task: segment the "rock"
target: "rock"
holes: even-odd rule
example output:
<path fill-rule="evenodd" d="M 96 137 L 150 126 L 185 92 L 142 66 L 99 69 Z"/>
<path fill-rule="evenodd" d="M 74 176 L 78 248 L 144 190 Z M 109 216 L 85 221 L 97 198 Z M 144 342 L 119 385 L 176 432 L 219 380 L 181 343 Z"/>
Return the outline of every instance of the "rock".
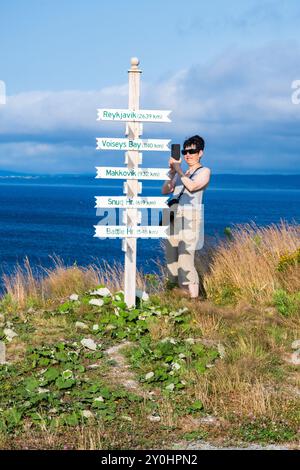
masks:
<path fill-rule="evenodd" d="M 148 415 L 147 417 L 149 421 L 154 422 L 159 422 L 161 419 L 161 417 L 159 416 L 152 415 Z"/>
<path fill-rule="evenodd" d="M 99 329 L 99 325 L 98 324 L 94 324 L 92 328 L 93 331 L 98 331 Z"/>
<path fill-rule="evenodd" d="M 0 341 L 0 364 L 2 364 L 2 365 L 6 363 L 6 347 L 4 342 Z"/>
<path fill-rule="evenodd" d="M 221 359 L 224 359 L 226 355 L 225 348 L 220 342 L 217 346 L 217 349 Z"/>
<path fill-rule="evenodd" d="M 99 306 L 99 307 L 103 306 L 104 302 L 102 299 L 91 299 L 89 302 L 90 305 Z"/>
<path fill-rule="evenodd" d="M 91 350 L 96 351 L 97 349 L 97 345 L 92 339 L 86 338 L 81 340 L 81 344 L 85 347 Z"/>
<path fill-rule="evenodd" d="M 79 300 L 79 296 L 77 294 L 74 294 L 70 295 L 69 299 L 72 301 L 78 301 Z"/>
<path fill-rule="evenodd" d="M 75 324 L 75 327 L 76 329 L 87 330 L 89 329 L 89 326 L 82 322 L 77 321 Z"/>
<path fill-rule="evenodd" d="M 99 402 L 104 402 L 104 398 L 101 396 L 100 396 L 96 398 L 95 397 L 94 401 Z"/>
<path fill-rule="evenodd" d="M 150 372 L 145 375 L 145 379 L 148 380 L 155 376 L 154 372 L 150 371 L 152 372 Z"/>
<path fill-rule="evenodd" d="M 137 297 L 144 301 L 148 301 L 149 300 L 149 296 L 145 291 L 138 289 L 136 289 L 136 297 Z"/>
<path fill-rule="evenodd" d="M 45 388 L 39 387 L 37 390 L 39 394 L 45 393 L 49 393 L 50 391 L 50 390 Z"/>
<path fill-rule="evenodd" d="M 300 351 L 298 351 L 294 352 L 291 356 L 291 358 L 290 362 L 294 365 L 300 365 Z"/>
<path fill-rule="evenodd" d="M 10 342 L 11 342 L 13 338 L 18 336 L 18 334 L 10 328 L 6 328 L 3 330 L 7 340 Z"/>
<path fill-rule="evenodd" d="M 191 345 L 195 344 L 195 342 L 194 338 L 187 338 L 186 340 L 185 338 L 185 342 L 188 344 L 192 344 Z"/>
<path fill-rule="evenodd" d="M 90 295 L 97 295 L 105 297 L 106 296 L 110 296 L 111 294 L 111 293 L 108 288 L 100 288 L 96 290 L 90 292 Z"/>
<path fill-rule="evenodd" d="M 169 391 L 173 391 L 175 387 L 175 384 L 173 383 L 171 383 L 164 388 Z"/>
<path fill-rule="evenodd" d="M 126 421 L 132 422 L 132 418 L 128 416 L 122 415 L 121 418 L 122 419 Z"/>
<path fill-rule="evenodd" d="M 299 349 L 300 347 L 300 340 L 295 340 L 291 345 L 292 349 Z"/>
<path fill-rule="evenodd" d="M 94 414 L 89 410 L 82 410 L 81 414 L 82 414 L 83 417 L 88 418 L 93 418 L 94 416 Z"/>
<path fill-rule="evenodd" d="M 100 364 L 95 363 L 95 364 L 88 365 L 87 368 L 88 369 L 96 369 L 100 367 Z"/>

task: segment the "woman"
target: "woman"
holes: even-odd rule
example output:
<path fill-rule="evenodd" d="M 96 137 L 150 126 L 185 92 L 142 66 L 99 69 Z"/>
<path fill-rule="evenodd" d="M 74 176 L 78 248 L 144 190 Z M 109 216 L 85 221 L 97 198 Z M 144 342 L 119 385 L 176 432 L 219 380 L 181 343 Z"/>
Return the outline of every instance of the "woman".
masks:
<path fill-rule="evenodd" d="M 195 267 L 195 251 L 201 248 L 200 237 L 201 224 L 203 223 L 202 214 L 202 200 L 203 192 L 208 185 L 211 173 L 209 168 L 202 166 L 201 161 L 203 154 L 205 143 L 202 137 L 195 135 L 184 142 L 182 153 L 189 169 L 184 173 L 181 168 L 180 161 L 170 158 L 169 162 L 170 170 L 169 175 L 171 179 L 165 182 L 162 188 L 162 194 L 174 193 L 168 204 L 171 210 L 164 212 L 163 219 L 163 224 L 170 224 L 170 234 L 166 244 L 166 253 L 168 278 L 170 282 L 178 284 L 184 294 L 188 294 L 192 298 L 197 298 L 199 295 L 199 277 Z M 171 213 L 175 214 L 170 218 Z"/>

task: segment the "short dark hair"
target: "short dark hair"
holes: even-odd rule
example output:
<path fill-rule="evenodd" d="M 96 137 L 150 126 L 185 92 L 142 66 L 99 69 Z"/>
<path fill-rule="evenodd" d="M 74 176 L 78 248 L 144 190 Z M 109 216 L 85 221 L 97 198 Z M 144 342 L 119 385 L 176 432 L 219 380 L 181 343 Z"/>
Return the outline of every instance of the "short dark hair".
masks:
<path fill-rule="evenodd" d="M 203 138 L 198 135 L 195 135 L 189 138 L 184 141 L 183 148 L 185 148 L 189 146 L 195 145 L 197 150 L 199 151 L 203 151 L 205 146 L 205 142 Z"/>

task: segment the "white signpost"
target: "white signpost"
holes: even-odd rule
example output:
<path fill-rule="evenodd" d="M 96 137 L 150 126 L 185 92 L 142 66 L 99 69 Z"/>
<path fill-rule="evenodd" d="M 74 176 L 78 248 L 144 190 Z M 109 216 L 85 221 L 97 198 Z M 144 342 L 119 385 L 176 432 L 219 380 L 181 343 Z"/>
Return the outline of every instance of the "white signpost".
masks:
<path fill-rule="evenodd" d="M 167 170 L 160 168 L 139 168 L 138 166 L 141 161 L 141 151 L 170 151 L 168 145 L 171 141 L 167 139 L 140 139 L 142 132 L 142 122 L 170 122 L 169 115 L 171 111 L 157 110 L 139 110 L 140 88 L 140 73 L 138 58 L 132 58 L 129 73 L 129 100 L 128 109 L 98 109 L 98 120 L 126 121 L 126 138 L 109 138 L 103 137 L 97 138 L 97 150 L 126 150 L 125 159 L 128 168 L 110 167 L 97 167 L 97 178 L 125 178 L 124 189 L 125 196 L 113 197 L 96 196 L 96 207 L 117 207 L 125 209 L 123 220 L 124 225 L 115 226 L 99 225 L 95 226 L 95 236 L 101 238 L 123 238 L 123 249 L 125 253 L 124 294 L 126 304 L 130 307 L 135 306 L 136 298 L 136 256 L 137 238 L 167 238 L 167 226 L 139 226 L 141 212 L 137 209 L 144 208 L 165 208 L 168 197 L 143 197 L 138 195 L 141 191 L 141 184 L 138 179 L 168 179 Z"/>

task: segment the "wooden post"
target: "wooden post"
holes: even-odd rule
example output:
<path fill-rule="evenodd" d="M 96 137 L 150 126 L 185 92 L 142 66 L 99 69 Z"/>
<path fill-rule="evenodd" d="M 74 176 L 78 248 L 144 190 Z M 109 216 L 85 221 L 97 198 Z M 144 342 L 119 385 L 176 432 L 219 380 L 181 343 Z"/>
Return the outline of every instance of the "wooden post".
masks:
<path fill-rule="evenodd" d="M 124 299 L 128 307 L 135 306 L 136 300 L 136 264 L 137 242 L 137 238 L 126 238 L 123 244 L 123 248 L 125 252 L 125 263 L 124 286 L 125 297 Z M 129 78 L 129 110 L 139 110 L 140 86 L 140 78 L 141 70 L 139 70 L 139 60 L 136 58 L 131 58 L 131 67 L 128 72 Z M 139 138 L 141 134 L 141 124 L 138 122 L 128 122 L 126 128 L 126 134 L 131 141 Z M 125 212 L 125 218 L 124 223 L 126 223 L 128 227 L 137 225 L 139 217 L 139 211 L 136 209 L 127 209 Z M 137 169 L 139 162 L 139 152 L 136 150 L 131 150 L 127 152 L 127 165 L 128 169 Z M 128 197 L 136 197 L 138 193 L 139 184 L 138 180 L 127 180 L 127 193 Z"/>

